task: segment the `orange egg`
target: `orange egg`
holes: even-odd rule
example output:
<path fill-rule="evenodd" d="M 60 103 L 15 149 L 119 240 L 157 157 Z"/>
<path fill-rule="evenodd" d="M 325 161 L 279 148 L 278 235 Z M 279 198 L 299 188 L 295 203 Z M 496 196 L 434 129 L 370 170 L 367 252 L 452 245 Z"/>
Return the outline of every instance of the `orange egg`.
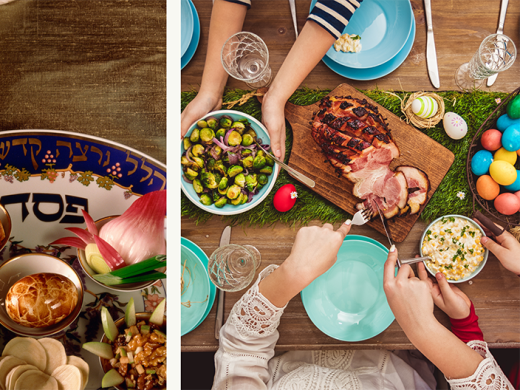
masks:
<path fill-rule="evenodd" d="M 491 176 L 487 175 L 483 175 L 479 177 L 476 183 L 477 192 L 483 199 L 488 200 L 492 200 L 496 198 L 500 192 L 500 188 L 499 184 L 495 182 Z"/>
<path fill-rule="evenodd" d="M 500 213 L 504 215 L 512 215 L 519 211 L 520 207 L 520 200 L 515 194 L 509 193 L 501 193 L 494 201 L 494 205 L 496 210 Z"/>

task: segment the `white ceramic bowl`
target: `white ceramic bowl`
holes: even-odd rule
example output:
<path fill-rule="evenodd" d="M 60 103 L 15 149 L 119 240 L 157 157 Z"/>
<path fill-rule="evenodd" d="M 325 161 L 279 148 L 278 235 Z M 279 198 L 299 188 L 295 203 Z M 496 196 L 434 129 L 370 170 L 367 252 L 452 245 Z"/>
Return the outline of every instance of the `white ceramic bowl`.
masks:
<path fill-rule="evenodd" d="M 1 204 L 0 205 L 0 223 L 1 223 L 4 230 L 5 236 L 1 241 L 0 239 L 0 251 L 4 248 L 8 241 L 11 234 L 12 228 L 12 224 L 10 216 L 6 208 Z"/>
<path fill-rule="evenodd" d="M 32 337 L 44 337 L 52 335 L 61 331 L 68 327 L 79 315 L 82 308 L 84 291 L 80 277 L 72 267 L 64 261 L 56 257 L 50 255 L 37 253 L 30 253 L 17 256 L 7 261 L 0 266 L 0 324 L 18 335 Z M 39 273 L 52 273 L 62 275 L 70 279 L 77 289 L 78 297 L 78 301 L 76 306 L 72 313 L 63 320 L 52 326 L 40 328 L 31 328 L 23 326 L 13 321 L 6 312 L 5 305 L 5 299 L 8 292 L 12 285 L 24 277 Z"/>
<path fill-rule="evenodd" d="M 467 220 L 472 225 L 480 230 L 483 236 L 486 235 L 484 231 L 476 222 L 469 218 L 465 216 L 461 215 L 446 215 L 438 218 L 428 225 L 421 237 L 420 244 L 420 248 L 419 248 L 421 256 L 423 256 L 422 245 L 427 232 L 430 228 L 435 223 L 443 218 L 453 217 Z M 464 278 L 457 280 L 448 280 L 449 283 L 461 283 L 466 282 L 470 280 L 476 276 L 484 267 L 487 261 L 489 253 L 489 250 L 484 248 L 484 259 L 472 273 Z M 426 261 L 423 261 L 425 267 L 430 274 L 435 277 L 435 272 L 431 270 L 428 266 Z"/>
<path fill-rule="evenodd" d="M 272 174 L 268 176 L 268 183 L 253 197 L 251 202 L 239 205 L 233 205 L 229 203 L 220 208 L 217 207 L 213 204 L 209 206 L 204 205 L 200 202 L 198 194 L 194 190 L 192 185 L 181 179 L 182 190 L 189 200 L 197 206 L 202 209 L 213 214 L 222 215 L 233 215 L 245 212 L 253 208 L 265 199 L 272 189 L 274 185 L 280 169 L 279 165 L 275 163 Z M 232 110 L 220 110 L 211 112 L 198 120 L 202 120 L 212 116 L 219 118 L 224 115 L 229 115 L 235 121 L 242 119 L 247 119 L 250 123 L 251 127 L 262 141 L 262 144 L 270 144 L 270 140 L 268 132 L 264 125 L 250 115 Z M 196 121 L 190 128 L 186 136 L 189 137 L 194 128 L 198 126 Z M 183 144 L 181 141 L 181 154 L 186 153 Z M 181 165 L 181 176 L 183 174 Z"/>

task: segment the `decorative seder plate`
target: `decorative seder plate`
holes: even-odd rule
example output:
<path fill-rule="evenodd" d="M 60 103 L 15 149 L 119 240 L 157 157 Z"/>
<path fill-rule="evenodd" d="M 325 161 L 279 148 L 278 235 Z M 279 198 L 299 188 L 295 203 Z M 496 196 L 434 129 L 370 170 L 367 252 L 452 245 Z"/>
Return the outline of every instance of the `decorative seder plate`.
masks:
<path fill-rule="evenodd" d="M 156 160 L 136 150 L 108 140 L 71 132 L 44 130 L 17 130 L 0 132 L 0 201 L 9 212 L 12 222 L 12 232 L 8 243 L 0 253 L 1 262 L 19 254 L 31 252 L 41 252 L 57 256 L 72 265 L 81 277 L 85 291 L 83 306 L 79 319 L 64 332 L 54 336 L 64 344 L 68 354 L 81 355 L 91 367 L 88 389 L 98 389 L 101 383 L 102 374 L 98 357 L 81 349 L 82 342 L 99 340 L 102 334 L 100 315 L 100 306 L 106 306 L 115 319 L 123 316 L 126 303 L 133 297 L 136 305 L 136 312 L 151 311 L 166 296 L 165 280 L 159 281 L 147 289 L 131 293 L 122 293 L 105 289 L 91 281 L 83 272 L 76 258 L 76 249 L 63 250 L 59 247 L 50 247 L 49 243 L 63 236 L 73 236 L 63 228 L 70 227 L 85 227 L 80 209 L 85 209 L 95 220 L 110 215 L 120 215 L 139 197 L 149 192 L 166 188 L 166 166 Z M 15 335 L 0 326 L 0 335 L 5 343 Z"/>

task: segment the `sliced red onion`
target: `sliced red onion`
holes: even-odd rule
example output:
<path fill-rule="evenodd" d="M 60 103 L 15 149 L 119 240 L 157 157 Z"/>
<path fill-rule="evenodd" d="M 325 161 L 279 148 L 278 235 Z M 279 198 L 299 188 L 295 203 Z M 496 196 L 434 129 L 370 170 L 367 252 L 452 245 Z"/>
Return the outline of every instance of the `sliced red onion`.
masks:
<path fill-rule="evenodd" d="M 258 146 L 255 144 L 253 144 L 249 146 L 241 146 L 241 148 L 246 149 L 252 150 L 256 148 Z"/>
<path fill-rule="evenodd" d="M 264 145 L 261 145 L 263 149 L 268 150 L 270 149 L 270 145 L 266 145 L 268 144 Z"/>
<path fill-rule="evenodd" d="M 248 173 L 249 173 L 247 168 L 245 168 L 244 175 L 246 175 L 247 177 Z"/>
<path fill-rule="evenodd" d="M 234 165 L 238 164 L 239 160 L 239 158 L 237 154 L 229 152 L 227 152 L 228 154 L 229 159 L 229 163 L 232 165 Z"/>
<path fill-rule="evenodd" d="M 228 143 L 228 139 L 231 132 L 234 131 L 234 128 L 232 128 L 228 130 L 225 135 L 224 140 L 224 144 L 229 145 Z"/>
<path fill-rule="evenodd" d="M 191 145 L 187 150 L 185 154 L 185 155 L 187 159 L 190 163 L 194 163 L 194 161 L 190 158 L 189 153 L 191 151 L 192 147 Z"/>
<path fill-rule="evenodd" d="M 227 152 L 228 151 L 229 151 L 234 148 L 231 148 L 223 143 L 219 141 L 215 138 L 212 138 L 213 142 L 220 147 L 221 147 L 222 150 Z M 222 137 L 221 138 L 222 140 Z"/>
<path fill-rule="evenodd" d="M 252 155 L 253 160 L 255 158 L 257 150 L 256 152 L 256 149 L 253 149 L 252 152 L 251 157 Z"/>
<path fill-rule="evenodd" d="M 188 183 L 191 184 L 193 183 L 191 180 L 187 179 L 185 175 L 182 175 L 183 180 Z"/>
<path fill-rule="evenodd" d="M 215 150 L 215 147 L 212 147 L 210 151 L 211 156 L 216 160 L 218 160 L 218 156 Z"/>
<path fill-rule="evenodd" d="M 253 195 L 253 192 L 249 192 L 248 195 L 248 199 L 246 203 L 250 203 L 252 201 L 254 193 Z"/>

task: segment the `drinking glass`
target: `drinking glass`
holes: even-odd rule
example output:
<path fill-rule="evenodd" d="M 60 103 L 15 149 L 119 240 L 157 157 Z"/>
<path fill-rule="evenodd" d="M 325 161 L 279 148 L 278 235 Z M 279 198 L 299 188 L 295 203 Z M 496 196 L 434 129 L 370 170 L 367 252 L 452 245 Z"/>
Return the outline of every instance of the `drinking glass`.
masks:
<path fill-rule="evenodd" d="M 467 90 L 478 89 L 483 83 L 485 79 L 495 74 L 508 69 L 514 63 L 516 56 L 516 48 L 514 43 L 508 36 L 501 34 L 492 34 L 485 38 L 480 45 L 478 50 L 469 63 L 462 64 L 455 74 L 455 80 L 460 89 Z"/>
<path fill-rule="evenodd" d="M 260 252 L 254 246 L 248 245 L 242 245 L 231 244 L 222 246 L 213 252 L 209 259 L 208 266 L 210 280 L 221 290 L 229 292 L 239 291 L 247 287 L 254 278 L 256 270 L 260 264 L 261 260 Z"/>
<path fill-rule="evenodd" d="M 231 36 L 223 46 L 221 53 L 221 59 L 223 66 L 227 73 L 236 79 L 243 81 L 252 89 L 260 88 L 268 85 L 271 81 L 271 69 L 269 65 L 269 53 L 266 45 L 262 39 L 255 34 L 248 32 L 240 32 Z"/>

